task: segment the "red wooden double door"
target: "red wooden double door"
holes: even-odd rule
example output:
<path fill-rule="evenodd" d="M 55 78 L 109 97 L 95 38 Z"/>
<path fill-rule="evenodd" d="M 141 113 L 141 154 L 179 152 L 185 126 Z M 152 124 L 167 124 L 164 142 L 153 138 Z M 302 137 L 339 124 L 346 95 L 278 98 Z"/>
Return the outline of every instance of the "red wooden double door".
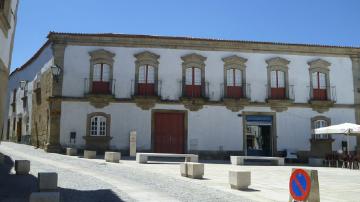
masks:
<path fill-rule="evenodd" d="M 155 112 L 154 117 L 154 149 L 156 153 L 184 153 L 185 149 L 185 120 L 184 122 L 185 115 L 184 113 L 172 112 Z"/>

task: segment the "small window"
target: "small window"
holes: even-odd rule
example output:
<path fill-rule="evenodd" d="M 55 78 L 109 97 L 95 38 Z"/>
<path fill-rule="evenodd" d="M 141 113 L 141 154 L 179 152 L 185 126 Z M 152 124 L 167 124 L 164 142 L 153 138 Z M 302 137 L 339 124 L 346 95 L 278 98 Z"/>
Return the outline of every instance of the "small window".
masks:
<path fill-rule="evenodd" d="M 322 127 L 326 127 L 328 126 L 328 122 L 325 120 L 317 120 L 315 121 L 314 122 L 314 129 L 320 128 Z M 317 139 L 328 139 L 330 137 L 329 134 L 314 134 L 314 138 Z"/>
<path fill-rule="evenodd" d="M 93 136 L 106 136 L 106 117 L 102 116 L 95 116 L 91 118 L 90 127 L 90 135 Z"/>

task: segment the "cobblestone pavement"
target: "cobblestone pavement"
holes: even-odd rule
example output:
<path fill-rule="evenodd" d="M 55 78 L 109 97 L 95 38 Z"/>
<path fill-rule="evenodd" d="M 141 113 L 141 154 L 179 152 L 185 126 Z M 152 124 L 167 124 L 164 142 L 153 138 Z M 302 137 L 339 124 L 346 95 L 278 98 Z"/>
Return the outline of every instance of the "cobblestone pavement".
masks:
<path fill-rule="evenodd" d="M 61 193 L 61 201 L 82 201 L 86 202 L 97 201 L 249 201 L 246 198 L 219 190 L 205 185 L 201 183 L 193 183 L 194 180 L 178 177 L 179 173 L 175 177 L 145 169 L 140 165 L 125 162 L 120 164 L 108 163 L 98 159 L 92 160 L 58 154 L 50 154 L 30 146 L 5 142 L 2 142 L 0 146 L 0 152 L 10 157 L 7 163 L 20 159 L 31 160 L 31 175 L 36 177 L 38 172 L 57 172 L 59 177 L 58 185 Z M 36 189 L 36 178 L 33 176 L 27 187 L 14 186 L 10 189 L 0 188 L 0 201 L 26 201 L 25 195 Z M 15 175 L 9 175 L 0 186 L 6 186 L 7 182 L 13 181 Z M 22 195 L 18 195 L 17 192 L 22 192 Z M 7 190 L 9 193 L 2 193 Z M 15 173 L 12 169 L 11 174 Z"/>
<path fill-rule="evenodd" d="M 289 195 L 289 179 L 292 168 L 302 166 L 234 166 L 225 161 L 205 161 L 205 173 L 203 181 L 181 177 L 179 171 L 179 163 L 171 162 L 150 161 L 146 164 L 138 164 L 132 159 L 123 158 L 120 163 L 106 163 L 100 155 L 98 159 L 85 159 L 78 157 L 47 153 L 40 149 L 35 149 L 30 146 L 4 142 L 0 146 L 0 152 L 11 157 L 7 159 L 9 165 L 14 159 L 26 159 L 31 161 L 31 175 L 22 179 L 15 175 L 0 175 L 0 200 L 11 197 L 17 201 L 22 201 L 32 191 L 36 190 L 36 177 L 38 172 L 59 172 L 59 184 L 62 201 L 82 201 L 86 202 L 99 201 L 206 201 L 288 201 Z M 314 167 L 301 167 L 307 169 L 318 169 L 321 201 L 332 202 L 360 202 L 360 170 L 353 170 L 338 168 Z M 228 183 L 228 170 L 244 170 L 251 171 L 251 184 L 250 189 L 243 191 L 231 190 Z M 0 173 L 7 170 L 0 166 Z"/>

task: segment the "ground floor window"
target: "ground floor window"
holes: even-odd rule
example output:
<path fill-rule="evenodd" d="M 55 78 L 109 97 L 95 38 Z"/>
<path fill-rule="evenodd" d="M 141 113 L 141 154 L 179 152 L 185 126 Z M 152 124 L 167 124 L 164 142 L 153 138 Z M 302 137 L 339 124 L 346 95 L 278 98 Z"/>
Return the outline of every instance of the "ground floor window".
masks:
<path fill-rule="evenodd" d="M 102 116 L 95 116 L 91 118 L 90 129 L 90 135 L 93 136 L 106 136 L 106 117 Z"/>
<path fill-rule="evenodd" d="M 313 121 L 314 130 L 315 129 L 323 127 L 327 127 L 329 124 L 327 120 L 323 119 L 320 119 Z M 316 139 L 329 139 L 330 137 L 330 135 L 328 134 L 313 134 L 313 138 Z"/>

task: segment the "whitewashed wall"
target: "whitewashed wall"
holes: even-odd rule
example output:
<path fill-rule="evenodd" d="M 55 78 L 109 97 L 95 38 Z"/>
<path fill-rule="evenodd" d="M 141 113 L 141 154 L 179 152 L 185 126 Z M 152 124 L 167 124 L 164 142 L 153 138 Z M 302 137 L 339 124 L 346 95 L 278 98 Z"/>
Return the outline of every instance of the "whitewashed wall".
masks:
<path fill-rule="evenodd" d="M 105 47 L 79 46 L 68 46 L 65 51 L 63 96 L 83 97 L 84 91 L 84 79 L 89 77 L 90 67 L 90 59 L 89 52 L 99 49 L 104 49 L 115 53 L 113 76 L 116 81 L 116 88 L 115 97 L 120 98 L 129 98 L 131 94 L 131 82 L 135 74 L 135 61 L 134 54 L 144 51 L 150 51 L 159 55 L 159 78 L 162 82 L 162 98 L 176 100 L 180 93 L 180 82 L 182 75 L 182 63 L 181 56 L 192 53 L 196 53 L 207 57 L 205 71 L 206 80 L 210 82 L 210 100 L 219 100 L 221 95 L 220 86 L 223 82 L 223 63 L 222 58 L 233 55 L 237 55 L 248 59 L 246 72 L 247 82 L 251 84 L 251 101 L 264 102 L 266 98 L 267 68 L 266 60 L 275 57 L 282 57 L 290 61 L 289 68 L 289 84 L 294 85 L 295 97 L 295 103 L 307 103 L 309 96 L 309 87 L 310 83 L 308 62 L 320 58 L 331 63 L 330 70 L 330 86 L 336 86 L 337 92 L 337 104 L 354 104 L 352 68 L 351 61 L 348 57 L 334 57 L 295 55 L 235 52 L 183 50 L 176 49 Z M 111 114 L 112 120 L 111 125 L 112 147 L 120 149 L 128 148 L 130 130 L 136 129 L 138 133 L 138 141 L 137 145 L 139 149 L 151 149 L 151 111 L 144 111 L 132 104 L 113 103 L 103 109 L 96 109 L 85 102 L 63 102 L 62 106 L 61 129 L 61 143 L 66 146 L 69 142 L 69 134 L 73 131 L 77 132 L 77 143 L 84 146 L 85 142 L 82 137 L 86 132 L 86 114 L 99 111 Z M 205 106 L 202 110 L 195 112 L 188 112 L 188 150 L 242 150 L 243 144 L 243 134 L 242 118 L 236 115 L 242 112 L 235 113 L 230 111 L 223 106 Z M 303 150 L 310 150 L 311 125 L 310 118 L 321 115 L 331 118 L 332 124 L 355 121 L 354 109 L 347 109 L 333 108 L 322 115 L 309 108 L 290 108 L 286 112 L 276 113 L 278 150 L 288 149 Z M 184 110 L 183 105 L 167 105 L 157 104 L 155 109 L 173 109 Z M 271 112 L 269 107 L 245 107 L 244 111 L 252 111 Z M 336 150 L 340 148 L 340 142 L 343 137 L 337 136 L 332 148 Z M 355 139 L 351 138 L 351 149 L 355 144 Z"/>
<path fill-rule="evenodd" d="M 1 46 L 0 51 L 0 57 L 6 66 L 9 66 L 10 64 L 11 56 L 12 52 L 11 47 L 13 35 L 15 31 L 15 27 L 16 23 L 14 13 L 15 15 L 17 7 L 18 1 L 19 0 L 12 0 L 11 2 L 10 21 L 11 28 L 8 30 L 8 34 L 6 37 L 2 31 L 0 31 L 0 42 Z"/>
<path fill-rule="evenodd" d="M 119 149 L 127 149 L 129 144 L 129 134 L 132 129 L 137 130 L 137 146 L 139 150 L 146 150 L 151 149 L 151 110 L 142 110 L 132 103 L 114 103 L 100 110 L 95 108 L 86 102 L 62 102 L 61 130 L 61 145 L 69 145 L 70 132 L 77 132 L 76 144 L 82 146 L 86 145 L 83 138 L 86 134 L 86 128 L 87 114 L 94 112 L 104 112 L 111 115 L 111 129 L 110 134 L 113 138 L 111 141 L 111 147 Z M 217 151 L 221 147 L 225 150 L 242 150 L 242 119 L 237 116 L 238 113 L 234 113 L 221 106 L 205 106 L 205 108 L 197 112 L 188 112 L 188 150 L 210 150 Z M 183 105 L 169 105 L 157 104 L 154 109 L 169 109 L 184 110 Z"/>
<path fill-rule="evenodd" d="M 104 112 L 111 115 L 111 129 L 110 134 L 113 138 L 111 141 L 111 147 L 118 149 L 128 149 L 129 141 L 129 132 L 134 129 L 138 132 L 137 143 L 138 150 L 146 150 L 151 148 L 151 110 L 144 111 L 130 103 L 114 103 L 102 109 L 97 109 L 86 102 L 62 102 L 61 130 L 61 145 L 69 145 L 70 132 L 76 132 L 77 136 L 76 145 L 84 147 L 85 143 L 83 138 L 86 134 L 86 128 L 87 114 L 94 112 Z M 188 112 L 188 140 L 187 144 L 189 150 L 204 150 L 217 151 L 221 149 L 225 150 L 240 151 L 243 149 L 243 124 L 242 117 L 236 116 L 244 111 L 251 112 L 261 111 L 262 112 L 271 112 L 270 108 L 266 107 L 247 107 L 241 112 L 232 112 L 221 106 L 206 106 L 198 112 Z M 320 115 L 310 109 L 302 108 L 290 108 L 287 112 L 276 113 L 277 131 L 277 150 L 291 149 L 298 150 L 310 150 L 311 127 L 310 118 Z M 355 122 L 354 109 L 337 109 L 321 114 L 330 118 L 333 124 L 348 122 Z M 183 105 L 169 105 L 157 104 L 154 109 L 167 109 L 184 110 Z M 333 150 L 340 150 L 341 140 L 345 140 L 343 136 L 334 136 Z M 353 150 L 357 140 L 351 136 L 349 147 Z"/>
<path fill-rule="evenodd" d="M 30 127 L 31 129 L 31 117 L 32 101 L 33 81 L 36 80 L 37 76 L 41 74 L 49 68 L 50 68 L 53 63 L 53 57 L 52 50 L 49 44 L 40 54 L 36 59 L 25 68 L 20 71 L 15 72 L 9 77 L 8 88 L 8 93 L 6 105 L 6 116 L 4 119 L 4 127 L 7 132 L 7 121 L 9 117 L 12 122 L 14 117 L 23 117 L 23 121 L 28 115 Z M 20 81 L 27 80 L 28 82 L 28 106 L 27 111 L 24 111 L 22 98 L 24 94 L 24 91 L 20 89 Z M 13 93 L 14 89 L 17 89 L 16 102 L 16 114 L 13 114 L 12 110 L 11 105 L 13 98 Z M 24 122 L 22 131 L 24 135 L 30 135 L 26 133 Z M 11 127 L 10 134 L 11 134 L 12 129 Z M 3 133 L 6 134 L 6 132 Z"/>
<path fill-rule="evenodd" d="M 129 98 L 131 91 L 131 80 L 134 79 L 135 71 L 135 61 L 134 54 L 147 50 L 160 55 L 159 63 L 159 79 L 163 81 L 162 90 L 162 98 L 177 99 L 180 92 L 179 82 L 182 75 L 181 56 L 192 53 L 200 54 L 207 57 L 205 71 L 206 80 L 210 82 L 210 100 L 219 100 L 221 95 L 220 86 L 223 81 L 223 64 L 222 58 L 233 55 L 237 55 L 248 59 L 246 72 L 247 81 L 251 86 L 251 97 L 252 101 L 264 102 L 266 97 L 267 72 L 267 68 L 266 60 L 274 57 L 282 57 L 290 61 L 289 68 L 289 84 L 294 85 L 295 98 L 295 102 L 306 103 L 309 97 L 309 89 L 310 81 L 308 68 L 309 68 L 308 62 L 320 58 L 325 60 L 331 63 L 330 70 L 330 85 L 336 87 L 337 91 L 337 103 L 342 104 L 353 104 L 354 100 L 352 70 L 351 60 L 347 57 L 334 57 L 295 55 L 255 53 L 212 51 L 181 50 L 177 49 L 141 48 L 103 47 L 81 46 L 67 46 L 65 53 L 65 61 L 63 95 L 76 97 L 83 96 L 84 90 L 84 78 L 89 78 L 90 64 L 90 57 L 88 52 L 99 49 L 104 49 L 115 53 L 114 71 L 113 76 L 116 80 L 116 97 L 121 98 Z"/>
<path fill-rule="evenodd" d="M 278 145 L 278 150 L 288 149 L 305 150 L 310 150 L 310 144 L 309 140 L 311 137 L 311 118 L 320 115 L 325 116 L 331 119 L 331 124 L 340 124 L 346 122 L 355 123 L 355 110 L 347 108 L 332 108 L 327 112 L 320 114 L 316 112 L 309 108 L 290 108 L 285 112 L 277 113 L 276 116 L 277 125 Z M 339 135 L 335 135 L 331 136 L 336 140 L 333 143 L 333 150 L 339 150 L 341 147 L 341 141 L 346 140 L 345 136 Z M 350 141 L 349 148 L 353 151 L 356 144 L 356 138 L 351 136 Z"/>

